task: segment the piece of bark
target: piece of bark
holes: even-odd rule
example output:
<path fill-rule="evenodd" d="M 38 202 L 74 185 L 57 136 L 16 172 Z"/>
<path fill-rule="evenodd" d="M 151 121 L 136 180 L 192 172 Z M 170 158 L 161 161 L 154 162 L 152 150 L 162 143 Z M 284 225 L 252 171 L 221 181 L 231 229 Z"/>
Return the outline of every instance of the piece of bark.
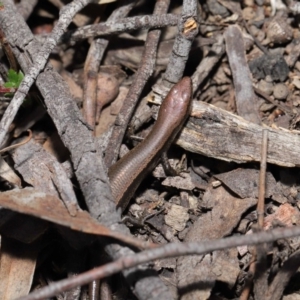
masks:
<path fill-rule="evenodd" d="M 31 141 L 21 147 L 17 148 L 13 155 L 16 170 L 22 175 L 25 181 L 38 190 L 55 196 L 62 199 L 71 216 L 76 216 L 78 208 L 77 199 L 71 182 L 62 166 L 57 161 L 54 156 L 53 156 L 42 148 L 39 144 L 38 144 Z"/>
<path fill-rule="evenodd" d="M 197 277 L 197 280 L 185 287 L 180 287 L 179 292 L 184 295 L 179 299 L 210 299 L 211 290 L 214 285 L 216 280 L 220 281 L 229 288 L 233 287 L 237 279 L 238 275 L 240 271 L 239 264 L 237 256 L 237 249 L 229 249 L 225 251 L 216 251 L 211 254 L 208 254 L 203 257 L 201 263 L 189 267 L 192 267 Z M 184 294 L 189 290 L 195 290 L 189 294 Z"/>
<path fill-rule="evenodd" d="M 191 115 L 186 126 L 182 131 L 176 143 L 183 148 L 191 152 L 218 159 L 231 162 L 243 163 L 248 162 L 259 162 L 261 158 L 260 152 L 262 132 L 266 127 L 249 122 L 240 117 L 215 106 L 201 102 L 194 102 Z M 287 167 L 296 167 L 300 166 L 300 158 L 297 149 L 300 149 L 300 136 L 295 132 L 268 127 L 268 147 L 267 162 L 277 165 Z"/>
<path fill-rule="evenodd" d="M 251 197 L 254 198 L 258 198 L 259 176 L 259 170 L 251 169 L 245 169 L 239 168 L 232 171 L 216 175 L 214 177 L 219 180 L 225 185 L 232 191 L 241 198 L 247 198 Z M 266 178 L 266 198 L 272 198 L 275 200 L 279 198 L 278 202 L 282 202 L 282 198 L 285 196 L 280 195 L 281 193 L 275 179 L 271 173 L 267 171 Z"/>

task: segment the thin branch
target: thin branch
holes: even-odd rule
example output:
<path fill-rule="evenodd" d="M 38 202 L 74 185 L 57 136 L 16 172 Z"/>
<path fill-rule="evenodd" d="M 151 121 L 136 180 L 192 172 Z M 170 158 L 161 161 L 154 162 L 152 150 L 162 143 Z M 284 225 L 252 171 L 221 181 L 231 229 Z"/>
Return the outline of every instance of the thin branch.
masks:
<path fill-rule="evenodd" d="M 178 16 L 173 14 L 167 14 L 163 14 L 155 15 L 148 15 L 132 17 L 122 19 L 117 22 L 109 20 L 109 21 L 101 23 L 94 25 L 90 25 L 78 28 L 77 30 L 68 32 L 63 36 L 61 42 L 64 43 L 70 43 L 78 41 L 92 37 L 102 36 L 114 34 L 118 34 L 124 32 L 141 29 L 151 29 L 177 25 L 178 21 Z"/>
<path fill-rule="evenodd" d="M 94 130 L 97 119 L 97 91 L 98 73 L 101 61 L 103 57 L 105 51 L 108 45 L 109 41 L 108 39 L 96 38 L 91 44 L 89 49 L 84 67 L 84 78 L 83 101 L 83 115 L 85 119 L 90 126 Z M 134 6 L 134 1 L 130 0 L 129 3 L 118 8 L 112 13 L 108 20 L 113 21 L 126 16 Z M 100 283 L 98 279 L 89 283 L 89 297 L 92 299 L 97 299 L 96 296 L 99 292 Z M 101 291 L 105 290 L 109 290 L 107 282 L 101 282 Z"/>
<path fill-rule="evenodd" d="M 249 268 L 248 275 L 248 280 L 247 280 L 242 293 L 240 297 L 241 300 L 248 300 L 253 284 L 253 278 L 254 280 L 254 293 L 260 292 L 259 290 L 266 282 L 266 266 L 265 264 L 266 254 L 262 245 L 254 248 L 251 252 L 252 256 L 251 261 Z M 262 132 L 261 162 L 260 166 L 259 183 L 259 196 L 257 205 L 258 223 L 259 229 L 263 230 L 264 216 L 264 211 L 266 183 L 267 147 L 268 132 L 265 128 Z"/>
<path fill-rule="evenodd" d="M 260 166 L 259 185 L 259 195 L 257 207 L 258 223 L 259 227 L 263 229 L 264 217 L 265 198 L 266 184 L 266 177 L 267 157 L 268 137 L 268 130 L 264 128 L 262 136 L 261 158 Z"/>
<path fill-rule="evenodd" d="M 257 107 L 257 100 L 252 84 L 252 80 L 250 70 L 247 62 L 246 55 L 245 47 L 243 41 L 243 35 L 241 29 L 236 25 L 230 25 L 226 30 L 224 34 L 226 45 L 226 50 L 230 67 L 232 74 L 235 91 L 235 99 L 238 115 L 249 121 L 259 125 L 261 121 L 258 114 Z"/>
<path fill-rule="evenodd" d="M 23 17 L 26 21 L 28 19 L 35 7 L 38 2 L 38 0 L 22 0 L 21 2 L 16 5 L 18 11 Z"/>
<path fill-rule="evenodd" d="M 100 63 L 103 53 L 102 49 L 101 40 L 99 39 L 92 42 L 89 49 L 85 62 L 83 76 L 83 82 L 84 80 L 83 89 L 83 108 L 82 113 L 85 120 L 92 130 L 94 130 L 96 121 L 96 108 L 97 88 L 98 74 Z"/>
<path fill-rule="evenodd" d="M 248 300 L 250 294 L 253 286 L 253 279 L 255 271 L 256 265 L 256 252 L 257 251 L 253 250 L 254 254 L 255 254 L 251 259 L 248 272 L 243 289 L 239 298 L 239 300 Z"/>
<path fill-rule="evenodd" d="M 168 86 L 169 88 L 176 83 L 182 78 L 183 74 L 189 54 L 193 41 L 195 37 L 198 33 L 199 28 L 198 11 L 198 1 L 194 0 L 184 0 L 183 2 L 181 18 L 178 24 L 178 33 L 175 39 L 171 56 L 165 73 L 163 77 L 162 85 Z"/>
<path fill-rule="evenodd" d="M 220 35 L 214 38 L 218 41 L 211 47 L 211 49 L 205 58 L 201 61 L 192 77 L 193 87 L 193 91 L 196 92 L 199 87 L 204 81 L 212 70 L 220 60 L 225 52 L 225 48 L 222 35 Z"/>
<path fill-rule="evenodd" d="M 44 288 L 32 293 L 27 296 L 17 299 L 20 300 L 37 300 L 51 297 L 57 294 L 80 285 L 86 284 L 96 279 L 100 279 L 114 274 L 122 270 L 130 268 L 137 265 L 159 259 L 175 257 L 186 255 L 201 255 L 218 250 L 222 250 L 239 246 L 250 245 L 254 245 L 273 242 L 279 239 L 295 237 L 300 235 L 300 226 L 294 227 L 282 228 L 241 236 L 235 236 L 222 239 L 193 243 L 171 243 L 158 248 L 141 252 L 136 254 L 121 258 L 113 262 L 83 273 L 75 277 L 59 281 Z"/>
<path fill-rule="evenodd" d="M 91 128 L 94 129 L 96 121 L 97 121 L 96 117 L 98 112 L 96 100 L 97 96 L 97 76 L 102 58 L 107 46 L 109 41 L 106 39 L 101 38 L 97 38 L 91 43 L 85 63 L 84 68 L 84 78 L 83 101 L 83 115 L 85 119 Z M 134 6 L 134 1 L 130 0 L 129 3 L 116 9 L 109 18 L 108 21 L 115 21 L 126 16 Z"/>
<path fill-rule="evenodd" d="M 145 85 L 152 74 L 155 66 L 157 48 L 161 33 L 161 30 L 152 30 L 148 33 L 142 58 L 141 63 L 135 75 L 135 79 L 129 90 L 117 119 L 116 119 L 114 128 L 106 151 L 105 162 L 107 167 L 111 166 L 117 159 L 120 147 L 128 124 L 132 116 L 134 110 L 137 104 L 137 102 L 143 90 Z M 163 0 L 158 2 L 157 0 L 154 11 L 154 15 L 158 18 L 163 14 L 167 12 L 169 6 L 170 0 Z"/>
<path fill-rule="evenodd" d="M 298 250 L 290 256 L 287 261 L 285 261 L 282 267 L 278 272 L 276 276 L 270 285 L 268 291 L 269 292 L 264 295 L 266 295 L 265 299 L 268 300 L 277 300 L 282 299 L 282 295 L 292 276 L 296 273 L 299 268 L 300 264 L 300 250 Z"/>

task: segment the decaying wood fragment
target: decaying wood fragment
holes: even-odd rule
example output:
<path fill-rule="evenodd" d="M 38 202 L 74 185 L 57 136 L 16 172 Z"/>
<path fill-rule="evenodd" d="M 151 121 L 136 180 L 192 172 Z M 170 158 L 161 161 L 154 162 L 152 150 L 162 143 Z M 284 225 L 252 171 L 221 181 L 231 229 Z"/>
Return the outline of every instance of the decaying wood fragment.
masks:
<path fill-rule="evenodd" d="M 262 130 L 267 127 L 255 124 L 224 110 L 202 102 L 194 102 L 191 117 L 188 122 L 177 141 L 177 144 L 188 151 L 226 161 L 239 163 L 252 162 L 260 162 L 260 153 Z M 294 132 L 278 129 L 268 128 L 268 147 L 267 162 L 277 165 L 287 167 L 296 167 L 300 166 L 300 158 L 298 150 L 300 146 L 300 136 Z"/>

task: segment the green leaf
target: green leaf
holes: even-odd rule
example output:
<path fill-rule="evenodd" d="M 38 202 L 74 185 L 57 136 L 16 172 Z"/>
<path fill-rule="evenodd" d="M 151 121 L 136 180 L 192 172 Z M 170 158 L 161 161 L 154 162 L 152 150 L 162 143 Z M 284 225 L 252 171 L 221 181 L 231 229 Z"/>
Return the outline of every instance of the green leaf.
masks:
<path fill-rule="evenodd" d="M 8 80 L 4 85 L 4 87 L 9 88 L 18 88 L 20 84 L 24 77 L 24 75 L 20 70 L 18 73 L 13 70 L 14 69 L 9 69 L 8 74 Z"/>
<path fill-rule="evenodd" d="M 16 88 L 17 87 L 14 82 L 6 82 L 5 84 L 4 82 L 4 87 L 7 88 Z"/>

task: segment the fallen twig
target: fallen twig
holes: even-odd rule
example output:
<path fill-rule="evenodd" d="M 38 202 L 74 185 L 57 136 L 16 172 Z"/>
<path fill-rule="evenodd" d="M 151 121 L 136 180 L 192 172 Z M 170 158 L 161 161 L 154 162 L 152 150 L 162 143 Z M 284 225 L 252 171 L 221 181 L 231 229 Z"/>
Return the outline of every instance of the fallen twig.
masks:
<path fill-rule="evenodd" d="M 139 264 L 159 259 L 182 256 L 183 255 L 199 255 L 218 250 L 222 250 L 239 246 L 248 245 L 255 245 L 273 242 L 279 239 L 292 237 L 300 235 L 300 226 L 294 227 L 282 228 L 239 237 L 235 236 L 227 238 L 196 243 L 171 243 L 155 249 L 144 251 L 136 254 L 121 258 L 113 262 L 86 272 L 75 277 L 59 281 L 19 299 L 17 300 L 38 300 L 50 297 L 77 286 L 86 284 L 94 280 L 109 276 L 128 268 L 139 265 Z"/>

